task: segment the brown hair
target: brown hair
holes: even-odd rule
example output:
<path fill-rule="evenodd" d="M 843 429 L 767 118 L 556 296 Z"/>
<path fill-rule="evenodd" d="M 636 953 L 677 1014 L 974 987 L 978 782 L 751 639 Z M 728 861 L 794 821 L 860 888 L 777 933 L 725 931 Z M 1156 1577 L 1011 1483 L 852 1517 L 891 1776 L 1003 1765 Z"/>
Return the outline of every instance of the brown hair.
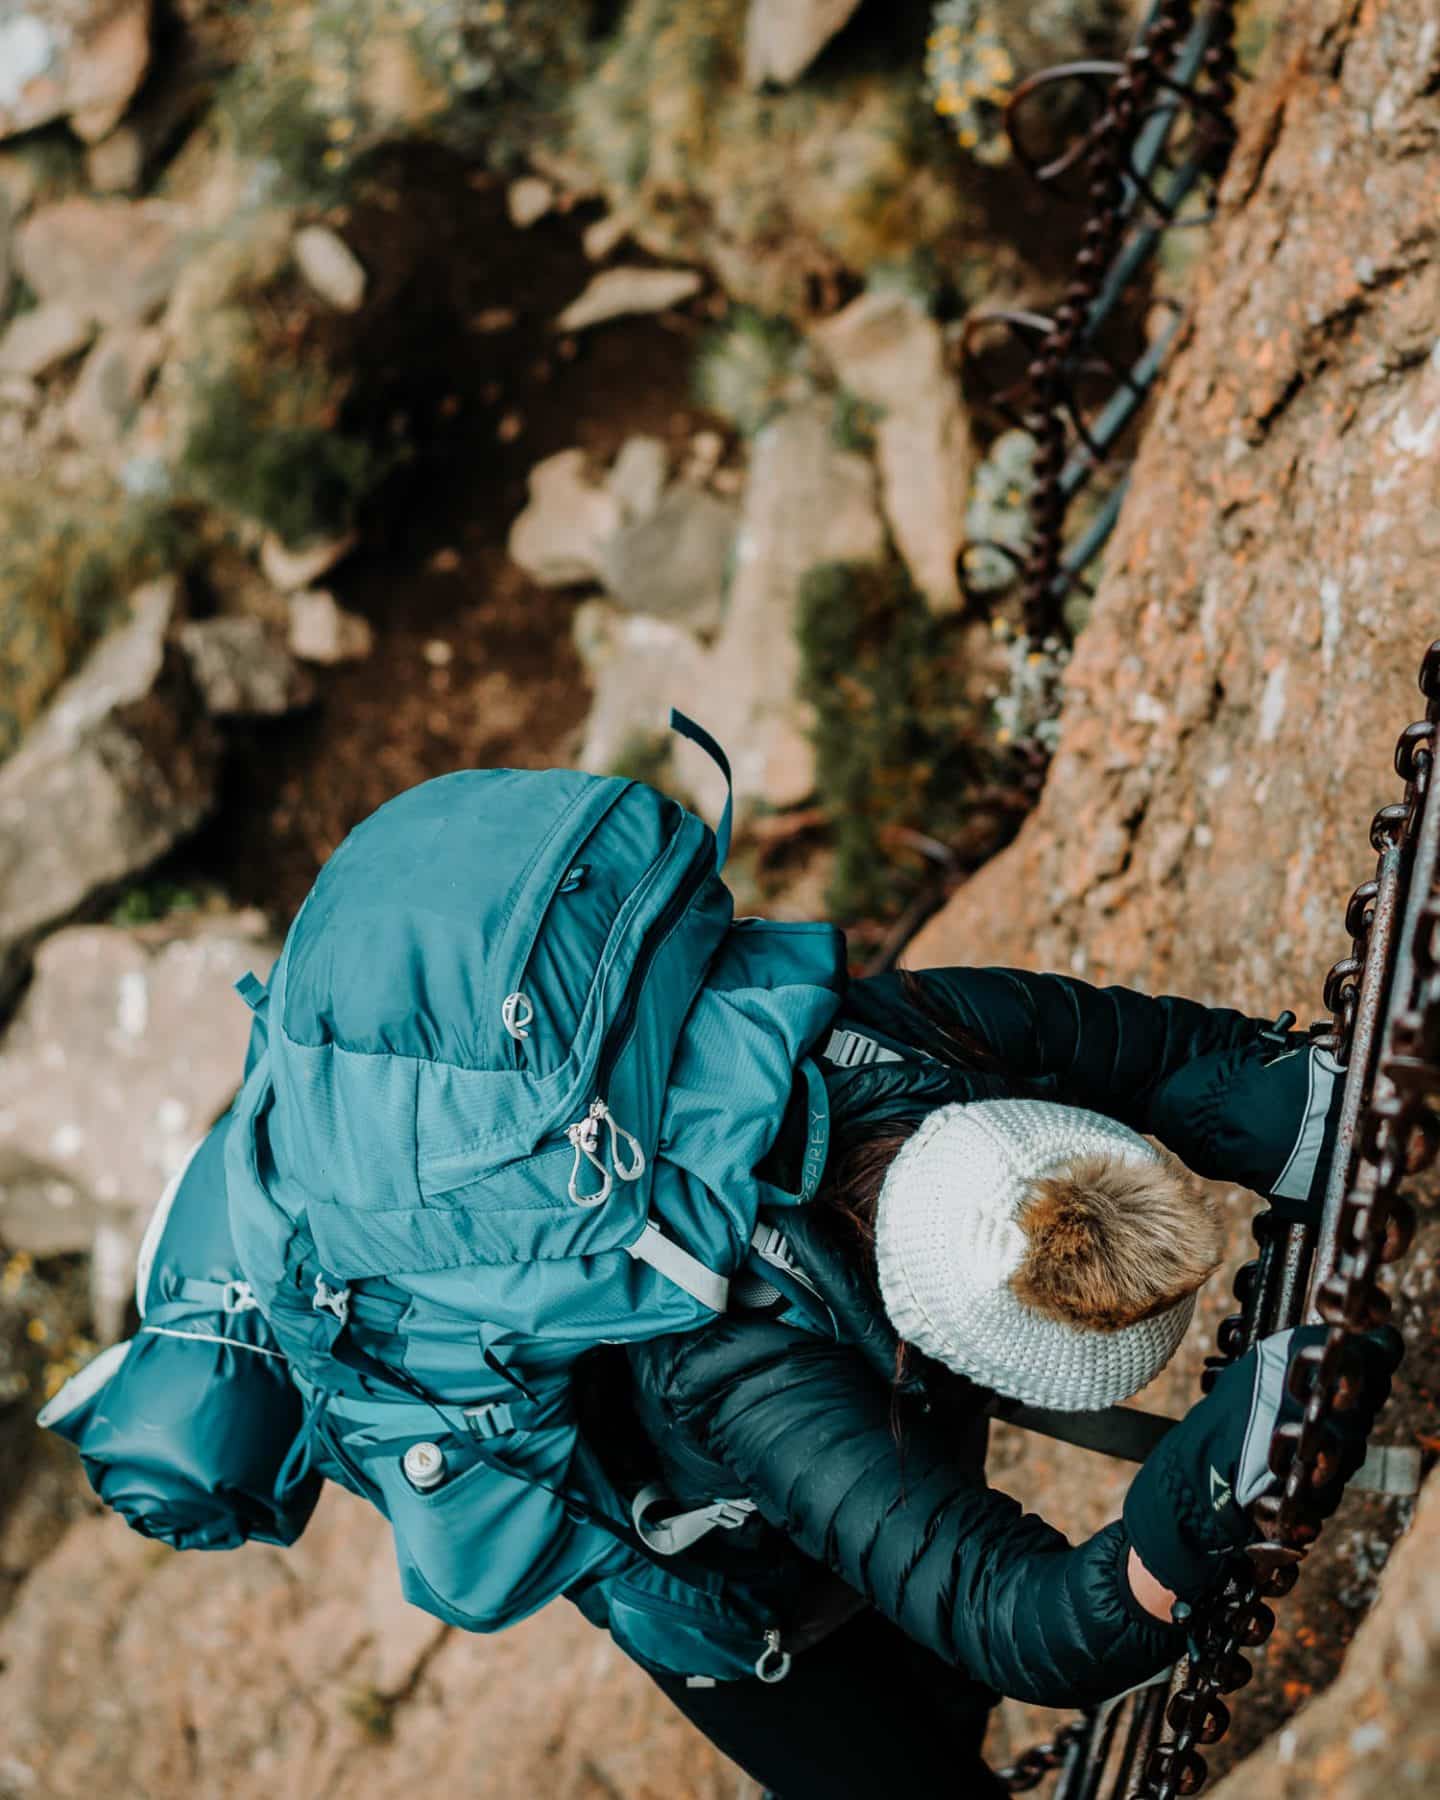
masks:
<path fill-rule="evenodd" d="M 1016 1296 L 1043 1316 L 1099 1331 L 1115 1331 L 1163 1311 L 1200 1286 L 1221 1261 L 1222 1233 L 1216 1201 L 1174 1157 L 1162 1151 L 1157 1163 L 1139 1164 L 1103 1151 L 1077 1159 L 1064 1171 L 1037 1179 L 1021 1208 L 1019 1222 L 1029 1241 L 1024 1259 L 1010 1281 Z"/>

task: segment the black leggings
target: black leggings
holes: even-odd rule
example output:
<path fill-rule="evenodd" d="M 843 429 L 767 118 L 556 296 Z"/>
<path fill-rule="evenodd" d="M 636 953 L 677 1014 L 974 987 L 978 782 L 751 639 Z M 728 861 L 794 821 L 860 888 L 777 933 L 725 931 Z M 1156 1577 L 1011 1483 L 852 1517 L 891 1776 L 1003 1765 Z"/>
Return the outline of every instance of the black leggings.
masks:
<path fill-rule="evenodd" d="M 683 1677 L 647 1671 L 672 1701 L 712 1743 L 781 1800 L 877 1800 L 894 1794 L 913 1800 L 984 1800 L 1007 1793 L 980 1757 L 980 1747 L 995 1695 L 913 1641 L 872 1609 L 859 1615 L 812 1649 L 796 1657 L 788 1677 L 771 1685 L 751 1678 L 704 1688 L 688 1688 Z"/>

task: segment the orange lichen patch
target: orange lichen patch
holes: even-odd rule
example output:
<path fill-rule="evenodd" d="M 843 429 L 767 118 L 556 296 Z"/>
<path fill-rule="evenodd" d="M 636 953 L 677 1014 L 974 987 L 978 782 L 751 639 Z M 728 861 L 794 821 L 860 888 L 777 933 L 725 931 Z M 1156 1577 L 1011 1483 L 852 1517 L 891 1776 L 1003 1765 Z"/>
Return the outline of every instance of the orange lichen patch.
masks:
<path fill-rule="evenodd" d="M 1312 1683 L 1296 1679 L 1290 1679 L 1283 1683 L 1282 1692 L 1287 1704 L 1296 1708 L 1313 1695 L 1314 1688 Z"/>

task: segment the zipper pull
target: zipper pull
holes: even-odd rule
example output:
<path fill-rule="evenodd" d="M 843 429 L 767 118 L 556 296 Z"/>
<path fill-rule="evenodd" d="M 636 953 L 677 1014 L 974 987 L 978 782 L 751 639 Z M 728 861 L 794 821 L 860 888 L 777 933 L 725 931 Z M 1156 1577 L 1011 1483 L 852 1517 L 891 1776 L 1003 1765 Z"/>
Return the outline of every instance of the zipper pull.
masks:
<path fill-rule="evenodd" d="M 781 1634 L 778 1628 L 772 1628 L 765 1631 L 764 1638 L 765 1647 L 755 1665 L 755 1674 L 763 1682 L 771 1684 L 781 1681 L 789 1674 L 792 1664 L 792 1658 L 789 1652 L 784 1651 L 781 1645 Z"/>

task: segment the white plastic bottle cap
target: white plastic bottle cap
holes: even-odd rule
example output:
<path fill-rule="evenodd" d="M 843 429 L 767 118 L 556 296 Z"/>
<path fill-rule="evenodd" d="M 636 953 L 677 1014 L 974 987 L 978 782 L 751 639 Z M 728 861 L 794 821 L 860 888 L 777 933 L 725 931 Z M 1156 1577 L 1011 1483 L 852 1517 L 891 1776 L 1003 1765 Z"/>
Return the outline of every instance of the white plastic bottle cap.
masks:
<path fill-rule="evenodd" d="M 403 1473 L 414 1488 L 422 1492 L 432 1489 L 444 1480 L 446 1469 L 445 1457 L 437 1444 L 429 1441 L 421 1441 L 413 1444 L 406 1450 L 402 1463 Z"/>

